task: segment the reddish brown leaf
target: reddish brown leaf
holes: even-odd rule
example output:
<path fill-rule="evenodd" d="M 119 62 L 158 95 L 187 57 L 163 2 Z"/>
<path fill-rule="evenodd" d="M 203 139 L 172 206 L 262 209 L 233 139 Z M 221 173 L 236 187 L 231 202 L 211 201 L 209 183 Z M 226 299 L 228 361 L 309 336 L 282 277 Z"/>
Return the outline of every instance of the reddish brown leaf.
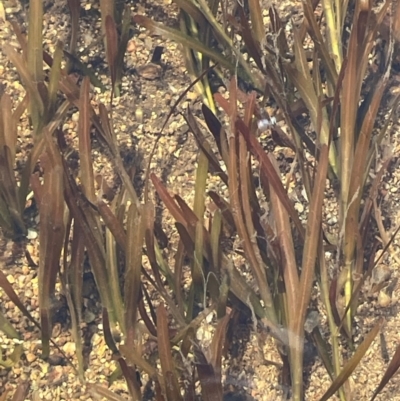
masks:
<path fill-rule="evenodd" d="M 237 128 L 242 134 L 246 140 L 251 151 L 258 160 L 259 160 L 261 173 L 265 174 L 268 178 L 268 182 L 272 185 L 277 195 L 285 208 L 294 222 L 303 239 L 305 234 L 303 226 L 293 205 L 288 196 L 286 191 L 283 186 L 282 181 L 261 145 L 256 138 L 252 135 L 247 127 L 242 120 L 238 119 L 236 123 Z"/>
<path fill-rule="evenodd" d="M 28 382 L 24 382 L 19 384 L 13 396 L 12 401 L 23 401 L 25 400 L 27 396 L 29 391 L 30 385 Z"/>
<path fill-rule="evenodd" d="M 187 204 L 179 195 L 175 195 L 174 197 L 177 203 L 181 209 L 185 219 L 191 227 L 195 227 L 199 220 L 192 209 Z"/>
<path fill-rule="evenodd" d="M 167 314 L 163 303 L 161 303 L 157 309 L 157 334 L 159 354 L 162 372 L 163 373 L 165 389 L 168 401 L 180 401 L 182 398 L 177 377 L 177 373 L 175 369 L 174 363 L 171 352 L 171 348 L 168 329 L 168 323 Z"/>
<path fill-rule="evenodd" d="M 70 44 L 69 48 L 71 53 L 74 54 L 77 45 L 79 32 L 79 23 L 80 5 L 80 1 L 78 0 L 68 0 L 67 3 L 70 11 L 71 17 L 71 35 Z"/>
<path fill-rule="evenodd" d="M 221 211 L 223 217 L 230 231 L 234 231 L 235 229 L 235 224 L 233 216 L 230 209 L 230 206 L 220 195 L 213 191 L 210 191 L 208 194 L 218 207 Z"/>
<path fill-rule="evenodd" d="M 215 372 L 219 376 L 221 375 L 221 371 L 222 353 L 226 338 L 227 326 L 231 317 L 230 314 L 226 314 L 218 323 L 211 343 L 210 350 L 211 357 L 209 361 L 213 367 Z"/>
<path fill-rule="evenodd" d="M 11 285 L 8 281 L 5 275 L 0 268 L 0 286 L 4 291 L 7 295 L 8 297 L 18 308 L 34 325 L 40 329 L 40 325 L 39 324 L 33 317 L 23 304 L 13 289 Z"/>
<path fill-rule="evenodd" d="M 158 335 L 157 334 L 156 328 L 153 322 L 149 317 L 144 304 L 143 296 L 141 296 L 141 298 L 139 302 L 138 309 L 141 317 L 150 333 L 154 336 Z M 148 297 L 147 291 L 146 293 L 147 296 L 146 299 L 151 306 L 153 311 L 153 309 L 150 299 Z"/>
<path fill-rule="evenodd" d="M 99 212 L 106 226 L 111 232 L 121 249 L 126 250 L 126 234 L 124 229 L 120 221 L 116 217 L 113 213 L 108 205 L 102 200 L 98 200 L 96 203 Z"/>
<path fill-rule="evenodd" d="M 90 83 L 89 77 L 86 76 L 83 81 L 80 94 L 78 131 L 79 143 L 80 169 L 80 176 L 84 194 L 93 204 L 96 199 L 94 184 L 93 162 L 91 157 L 90 118 L 90 101 L 89 97 Z"/>
<path fill-rule="evenodd" d="M 56 279 L 59 269 L 60 257 L 64 242 L 65 227 L 64 222 L 64 199 L 63 168 L 59 154 L 56 149 L 52 137 L 46 136 L 46 153 L 42 156 L 41 161 L 44 171 L 44 183 L 39 207 L 40 221 L 40 254 L 38 279 L 39 285 L 39 300 L 42 330 L 43 357 L 47 358 L 49 354 L 49 341 L 51 334 L 51 306 L 54 295 Z"/>
<path fill-rule="evenodd" d="M 400 344 L 399 344 L 396 349 L 395 353 L 392 358 L 383 376 L 381 381 L 375 391 L 370 401 L 374 401 L 378 394 L 380 393 L 390 380 L 395 374 L 399 368 L 400 366 Z"/>
<path fill-rule="evenodd" d="M 160 197 L 176 221 L 182 223 L 180 224 L 186 225 L 186 221 L 182 212 L 176 203 L 170 195 L 165 187 L 153 172 L 150 177 L 157 192 Z"/>
<path fill-rule="evenodd" d="M 116 27 L 115 22 L 112 16 L 109 13 L 105 18 L 105 24 L 106 44 L 107 42 L 106 48 L 106 52 L 107 62 L 109 66 L 111 75 L 112 86 L 114 87 L 115 82 L 116 78 L 116 61 L 118 50 L 118 36 Z"/>
<path fill-rule="evenodd" d="M 338 281 L 337 277 L 334 277 L 331 282 L 331 284 L 329 290 L 329 297 L 330 305 L 335 322 L 338 328 L 341 324 L 341 319 L 337 309 L 336 303 L 337 299 L 337 281 Z"/>
<path fill-rule="evenodd" d="M 145 223 L 142 215 L 141 214 L 141 209 L 137 208 L 136 204 L 132 203 L 130 206 L 128 213 L 127 230 L 127 238 L 126 240 L 129 245 L 126 250 L 126 268 L 124 294 L 125 294 L 125 321 L 127 333 L 126 343 L 128 347 L 133 347 L 136 335 L 135 336 L 135 331 L 141 282 L 142 249 L 144 240 L 145 230 Z"/>
<path fill-rule="evenodd" d="M 90 394 L 95 398 L 104 398 L 110 401 L 126 401 L 126 398 L 118 395 L 113 392 L 102 385 L 87 383 L 86 385 Z"/>
<path fill-rule="evenodd" d="M 187 123 L 192 131 L 199 147 L 203 152 L 206 156 L 210 164 L 210 172 L 220 177 L 227 186 L 228 180 L 227 175 L 222 170 L 219 162 L 215 156 L 212 150 L 210 145 L 204 136 L 199 127 L 190 109 L 188 109 Z"/>
<path fill-rule="evenodd" d="M 226 156 L 223 152 L 222 135 L 224 135 L 222 125 L 214 114 L 207 106 L 203 104 L 202 107 L 202 112 L 206 123 L 210 131 L 214 137 L 218 149 L 221 156 L 225 162 L 227 161 Z M 215 94 L 215 99 L 220 98 Z M 222 97 L 221 95 L 221 99 L 226 100 Z"/>
<path fill-rule="evenodd" d="M 243 9 L 244 8 L 240 8 L 240 24 L 241 32 L 243 36 L 243 40 L 250 55 L 254 60 L 260 70 L 260 71 L 264 71 L 261 58 L 261 53 L 260 42 L 259 38 L 255 38 L 253 34 L 254 32 L 250 26 L 250 25 Z M 256 2 L 259 6 L 259 0 L 255 0 L 255 4 Z"/>
<path fill-rule="evenodd" d="M 93 207 L 78 189 L 76 183 L 71 176 L 66 175 L 65 199 L 69 209 L 74 219 L 74 224 L 77 224 L 85 240 L 85 244 L 89 258 L 92 271 L 99 291 L 102 304 L 109 311 L 113 311 L 111 292 L 108 274 L 106 267 L 106 257 L 105 253 L 104 240 L 97 212 Z M 116 317 L 112 316 L 113 320 Z"/>
<path fill-rule="evenodd" d="M 212 365 L 208 363 L 204 355 L 200 350 L 195 352 L 197 360 L 196 367 L 201 385 L 202 400 L 207 401 L 220 401 L 223 399 L 221 377 L 215 371 Z"/>

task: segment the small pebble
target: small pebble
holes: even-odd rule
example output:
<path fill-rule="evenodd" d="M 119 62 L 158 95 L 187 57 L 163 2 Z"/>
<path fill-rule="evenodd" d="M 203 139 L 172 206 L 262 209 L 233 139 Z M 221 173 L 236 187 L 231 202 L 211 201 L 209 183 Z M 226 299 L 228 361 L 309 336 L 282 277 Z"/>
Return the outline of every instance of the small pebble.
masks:
<path fill-rule="evenodd" d="M 30 229 L 28 229 L 27 235 L 27 239 L 32 240 L 37 238 L 38 236 L 38 235 L 37 231 Z"/>
<path fill-rule="evenodd" d="M 391 298 L 385 291 L 381 290 L 379 293 L 378 298 L 378 302 L 379 306 L 383 307 L 384 308 L 389 306 L 391 302 Z"/>
<path fill-rule="evenodd" d="M 94 333 L 92 337 L 92 340 L 91 341 L 93 346 L 97 346 L 101 343 L 102 339 L 100 335 L 96 333 Z"/>
<path fill-rule="evenodd" d="M 85 323 L 91 323 L 95 320 L 96 316 L 94 313 L 86 309 L 83 315 L 83 319 Z"/>
<path fill-rule="evenodd" d="M 296 202 L 294 206 L 297 212 L 299 213 L 303 213 L 304 211 L 304 207 L 302 203 L 298 202 Z"/>
<path fill-rule="evenodd" d="M 66 342 L 62 348 L 66 355 L 69 356 L 73 356 L 75 354 L 76 350 L 76 346 L 74 342 Z"/>
<path fill-rule="evenodd" d="M 61 333 L 62 328 L 60 323 L 56 323 L 53 327 L 52 332 L 52 336 L 53 338 L 57 338 Z"/>
<path fill-rule="evenodd" d="M 78 122 L 79 118 L 79 112 L 77 112 L 73 114 L 72 117 L 72 121 L 74 122 Z"/>
<path fill-rule="evenodd" d="M 376 266 L 373 271 L 372 274 L 372 282 L 375 284 L 380 284 L 390 279 L 392 272 L 389 266 L 383 264 L 379 264 L 381 265 Z"/>
<path fill-rule="evenodd" d="M 58 355 L 50 355 L 47 361 L 50 365 L 54 366 L 58 365 L 63 366 L 66 364 L 65 360 L 62 356 Z"/>
<path fill-rule="evenodd" d="M 20 367 L 13 367 L 13 373 L 16 377 L 17 376 L 21 375 L 23 371 L 22 370 Z"/>
<path fill-rule="evenodd" d="M 31 363 L 35 361 L 37 357 L 35 354 L 29 352 L 26 354 L 26 358 L 29 364 L 30 363 Z"/>
<path fill-rule="evenodd" d="M 35 252 L 34 253 L 34 249 L 33 245 L 29 244 L 26 246 L 27 253 L 28 251 L 31 255 L 32 256 Z"/>
<path fill-rule="evenodd" d="M 136 44 L 134 40 L 130 40 L 128 43 L 127 48 L 127 52 L 130 53 L 135 52 L 137 48 Z"/>
<path fill-rule="evenodd" d="M 18 282 L 20 287 L 23 287 L 26 279 L 26 276 L 24 275 L 22 275 L 18 277 Z"/>

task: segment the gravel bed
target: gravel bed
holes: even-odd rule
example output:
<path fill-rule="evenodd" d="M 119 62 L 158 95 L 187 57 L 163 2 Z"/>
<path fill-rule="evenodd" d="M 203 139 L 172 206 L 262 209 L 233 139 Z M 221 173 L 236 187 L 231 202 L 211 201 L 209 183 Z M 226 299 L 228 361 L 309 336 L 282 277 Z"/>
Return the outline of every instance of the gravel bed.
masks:
<path fill-rule="evenodd" d="M 176 44 L 150 37 L 139 28 L 129 43 L 126 65 L 129 72 L 123 79 L 121 97 L 115 101 L 114 124 L 126 168 L 136 166 L 138 189 L 142 185 L 144 172 L 150 152 L 171 107 L 190 80 Z M 0 368 L 0 396 L 5 389 L 11 394 L 19 383 L 27 381 L 31 384 L 28 400 L 98 400 L 79 380 L 76 372 L 54 346 L 49 361 L 40 360 L 40 333 L 22 315 L 0 289 L 0 308 L 22 335 L 23 356 L 11 369 Z M 397 284 L 399 277 L 399 241 L 395 240 L 387 256 L 383 259 L 382 268 L 388 275 L 388 287 L 383 292 L 371 293 L 367 288 L 363 291 L 356 323 L 356 341 L 358 345 L 381 316 L 385 319 L 384 329 L 350 379 L 354 400 L 366 400 L 370 398 L 399 342 L 400 315 L 399 310 L 400 289 Z M 279 368 L 267 361 L 280 362 L 270 337 L 261 332 L 253 332 L 247 323 L 238 326 L 238 340 L 230 350 L 231 358 L 225 362 L 223 374 L 227 400 L 248 400 L 267 401 L 284 399 L 285 389 L 278 385 Z M 171 117 L 158 145 L 151 167 L 164 181 L 171 192 L 181 195 L 190 204 L 193 199 L 194 175 L 197 159 L 196 145 L 181 114 L 190 103 L 198 116 L 200 102 L 195 93 L 189 92 L 183 102 Z M 29 238 L 17 245 L 0 237 L 0 267 L 32 315 L 39 320 L 37 298 L 38 292 L 37 269 L 38 258 L 37 215 L 29 208 L 27 212 L 30 219 Z M 108 386 L 108 377 L 117 367 L 104 343 L 99 301 L 92 278 L 89 273 L 85 279 L 85 309 L 83 330 L 88 368 L 85 372 L 85 382 Z M 81 48 L 92 46 L 86 60 L 95 61 L 100 80 L 109 88 L 107 66 L 100 60 L 105 59 L 100 38 L 100 16 L 97 3 L 84 2 L 81 23 Z M 399 165 L 400 129 L 396 124 L 390 133 L 389 143 L 394 155 L 389 174 L 385 177 L 383 206 L 389 217 L 387 222 L 392 232 L 399 223 L 400 192 L 399 188 L 400 172 Z M 68 43 L 69 15 L 64 1 L 45 2 L 45 37 L 47 48 L 52 52 L 58 39 Z M 63 295 L 54 300 L 55 321 L 53 338 L 60 349 L 76 366 L 75 349 L 71 334 L 68 315 Z M 313 355 L 307 368 L 306 401 L 318 400 L 331 383 L 319 357 Z M 171 24 L 175 23 L 177 10 L 170 0 L 149 0 L 130 4 L 133 13 L 142 13 Z M 25 19 L 24 3 L 11 0 L 5 0 L 3 17 L 0 9 L 0 41 L 18 45 L 9 22 L 14 20 L 21 24 Z M 0 51 L 0 82 L 16 103 L 24 92 L 16 71 Z M 111 186 L 118 185 L 118 179 L 100 145 L 94 142 L 94 168 L 96 173 L 106 176 Z M 151 80 L 144 70 L 151 60 L 152 52 L 157 45 L 163 46 L 162 67 Z M 396 375 L 380 396 L 379 400 L 400 400 L 400 376 Z M 72 149 L 76 146 L 77 112 L 62 128 Z M 27 151 L 25 143 L 30 137 L 26 116 L 22 117 L 18 157 L 23 160 Z M 278 5 L 279 11 L 292 14 L 296 20 L 300 18 L 299 1 L 284 1 Z M 0 332 L 0 345 L 4 360 L 19 345 Z M 337 205 L 328 199 L 325 208 L 328 225 L 332 225 L 332 233 L 337 222 Z M 120 395 L 127 397 L 125 382 L 117 379 L 109 388 Z M 108 101 L 109 92 L 103 94 L 96 90 L 93 94 L 93 105 Z M 166 228 L 173 221 L 161 208 Z M 394 71 L 394 80 L 400 75 Z M 218 184 L 211 180 L 210 187 Z M 27 252 L 31 259 L 24 257 Z"/>

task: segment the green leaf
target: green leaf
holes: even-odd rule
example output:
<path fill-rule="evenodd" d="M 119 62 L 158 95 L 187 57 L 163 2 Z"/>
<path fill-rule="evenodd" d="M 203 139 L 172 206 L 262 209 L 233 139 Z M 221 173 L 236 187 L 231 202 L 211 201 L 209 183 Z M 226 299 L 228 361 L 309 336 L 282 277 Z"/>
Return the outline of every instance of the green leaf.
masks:
<path fill-rule="evenodd" d="M 376 325 L 368 334 L 364 340 L 359 346 L 354 354 L 346 364 L 337 378 L 336 378 L 320 400 L 321 401 L 326 401 L 337 392 L 340 388 L 348 379 L 359 364 L 362 358 L 365 354 L 369 348 L 371 344 L 379 332 L 383 324 L 383 319 L 381 319 Z"/>

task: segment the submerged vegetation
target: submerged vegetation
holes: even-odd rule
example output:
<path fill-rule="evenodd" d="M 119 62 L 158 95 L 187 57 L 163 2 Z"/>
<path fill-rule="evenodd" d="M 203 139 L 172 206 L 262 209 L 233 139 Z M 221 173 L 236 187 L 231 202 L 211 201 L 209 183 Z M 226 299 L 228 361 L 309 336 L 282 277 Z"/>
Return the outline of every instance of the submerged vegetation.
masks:
<path fill-rule="evenodd" d="M 76 374 L 85 382 L 81 326 L 84 261 L 88 260 L 101 300 L 105 340 L 119 366 L 114 376 L 125 378 L 130 400 L 141 400 L 143 396 L 139 375 L 154 384 L 155 399 L 162 400 L 223 399 L 223 365 L 229 365 L 229 329 L 238 315 L 244 316 L 252 327 L 267 330 L 279 352 L 283 383 L 290 383 L 290 397 L 296 401 L 304 400 L 304 341 L 311 338 L 332 381 L 329 388 L 321 390 L 321 401 L 337 393 L 342 401 L 350 399 L 351 389 L 345 384 L 384 324 L 380 319 L 359 344 L 354 344 L 353 329 L 361 291 L 392 242 L 398 230 L 389 238 L 379 221 L 378 190 L 392 157 L 381 151 L 400 98 L 390 101 L 382 124 L 377 123 L 389 84 L 394 52 L 400 36 L 400 3 L 384 2 L 377 8 L 371 1 L 341 2 L 303 0 L 302 23 L 286 22 L 274 6 L 264 11 L 259 0 L 251 0 L 231 6 L 227 0 L 174 0 L 180 11 L 179 28 L 172 28 L 141 14 L 131 17 L 129 7 L 120 9 L 112 1 L 100 0 L 106 59 L 111 79 L 111 98 L 120 95 L 124 56 L 130 35 L 142 26 L 152 33 L 181 44 L 182 57 L 194 81 L 189 88 L 181 88 L 182 97 L 194 86 L 204 98 L 201 118 L 189 107 L 184 116 L 198 146 L 193 206 L 180 196 L 174 195 L 148 165 L 142 193 L 134 187 L 132 172 L 125 170 L 113 124 L 113 103 L 93 106 L 90 100 L 91 86 L 96 84 L 96 76 L 83 64 L 84 78 L 78 81 L 70 73 L 72 60 L 79 60 L 76 48 L 79 36 L 79 2 L 68 0 L 71 17 L 71 40 L 66 53 L 65 45 L 59 42 L 53 55 L 42 48 L 43 3 L 39 0 L 29 1 L 28 37 L 13 23 L 21 51 L 6 43 L 2 48 L 20 76 L 27 93 L 21 103 L 13 104 L 7 93 L 1 95 L 0 126 L 0 224 L 3 234 L 16 240 L 26 235 L 24 212 L 27 196 L 32 191 L 39 215 L 40 260 L 38 268 L 40 323 L 35 320 L 16 294 L 0 268 L 0 287 L 28 319 L 42 330 L 42 358 L 49 358 L 52 341 L 52 302 L 58 280 L 66 298 L 76 350 Z M 120 180 L 120 187 L 106 197 L 93 172 L 91 131 L 95 130 Z M 72 108 L 78 108 L 79 172 L 71 170 L 60 125 L 70 117 Z M 159 237 L 169 240 L 155 214 L 155 198 L 160 199 L 175 223 L 170 229 L 180 237 L 172 259 L 162 253 Z M 30 150 L 24 167 L 15 174 L 17 127 L 25 109 L 29 114 L 32 132 Z M 293 154 L 289 170 L 283 174 L 274 153 L 266 150 L 260 138 L 261 130 L 268 130 L 273 142 Z M 372 401 L 397 371 L 400 362 L 399 346 L 371 397 Z M 338 220 L 334 234 L 327 229 L 325 208 L 327 201 L 337 204 Z M 91 391 L 110 400 L 123 398 L 100 386 L 90 385 Z M 0 314 L 0 329 L 11 337 L 20 337 L 5 317 Z M 205 321 L 212 323 L 212 335 L 206 347 L 199 334 Z M 156 362 L 144 358 L 143 349 L 149 341 L 156 343 Z M 207 190 L 210 176 L 217 177 L 225 191 Z M 241 252 L 236 253 L 222 244 L 223 237 L 240 244 Z M 211 90 L 210 80 L 217 79 L 225 88 L 224 95 Z M 322 329 L 315 306 L 317 301 L 327 322 Z M 290 188 L 303 195 L 300 213 Z M 251 280 L 239 270 L 238 258 L 249 268 Z M 13 398 L 25 400 L 26 385 Z M 376 38 L 387 35 L 379 44 Z"/>

